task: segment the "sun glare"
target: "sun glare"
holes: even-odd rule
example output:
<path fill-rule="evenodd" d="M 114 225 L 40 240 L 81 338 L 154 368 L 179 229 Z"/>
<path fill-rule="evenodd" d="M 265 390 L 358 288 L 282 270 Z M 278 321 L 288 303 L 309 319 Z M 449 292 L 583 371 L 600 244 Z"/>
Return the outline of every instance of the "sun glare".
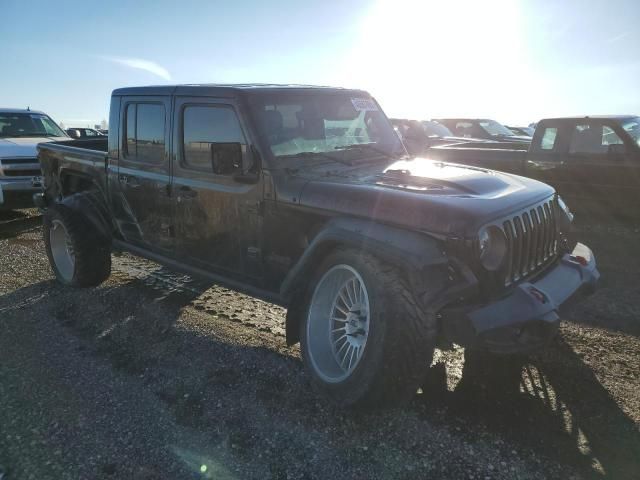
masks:
<path fill-rule="evenodd" d="M 526 67 L 519 59 L 525 54 L 521 13 L 518 2 L 507 0 L 484 2 L 469 0 L 450 2 L 423 0 L 383 0 L 376 3 L 366 15 L 361 25 L 359 39 L 348 57 L 344 71 L 349 71 L 348 83 L 366 88 L 384 102 L 384 107 L 389 115 L 416 118 L 462 115 L 494 115 L 510 118 L 519 116 L 518 106 L 511 96 L 522 93 L 530 83 L 531 76 Z"/>

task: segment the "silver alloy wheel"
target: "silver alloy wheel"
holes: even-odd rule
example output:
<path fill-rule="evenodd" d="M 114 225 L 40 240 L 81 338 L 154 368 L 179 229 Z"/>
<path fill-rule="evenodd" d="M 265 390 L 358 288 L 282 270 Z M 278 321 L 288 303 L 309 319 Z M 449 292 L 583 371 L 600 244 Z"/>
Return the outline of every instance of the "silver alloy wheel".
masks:
<path fill-rule="evenodd" d="M 49 235 L 51 252 L 57 269 L 59 273 L 65 280 L 70 282 L 73 277 L 75 265 L 75 255 L 71 241 L 65 226 L 60 220 L 53 220 L 50 228 Z"/>
<path fill-rule="evenodd" d="M 325 381 L 331 383 L 341 382 L 351 375 L 362 358 L 368 337 L 370 324 L 370 309 L 367 288 L 358 271 L 348 265 L 341 264 L 333 267 L 324 274 L 315 288 L 309 309 L 306 333 L 309 358 L 316 373 Z"/>

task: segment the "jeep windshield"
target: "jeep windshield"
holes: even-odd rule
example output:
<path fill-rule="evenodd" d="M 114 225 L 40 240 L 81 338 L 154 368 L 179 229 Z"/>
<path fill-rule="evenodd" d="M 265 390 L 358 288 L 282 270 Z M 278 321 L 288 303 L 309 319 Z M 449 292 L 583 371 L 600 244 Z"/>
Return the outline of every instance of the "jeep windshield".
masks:
<path fill-rule="evenodd" d="M 250 101 L 252 112 L 257 121 L 262 139 L 268 146 L 273 157 L 277 159 L 300 157 L 325 161 L 332 160 L 345 163 L 358 160 L 380 157 L 396 157 L 406 154 L 404 147 L 386 117 L 372 98 L 356 92 L 316 92 L 308 92 L 256 94 Z"/>
<path fill-rule="evenodd" d="M 635 117 L 627 119 L 621 122 L 621 125 L 634 140 L 640 146 L 640 117 Z"/>
<path fill-rule="evenodd" d="M 53 120 L 44 114 L 34 113 L 0 113 L 0 138 L 23 137 L 45 137 L 49 136 L 56 137 L 66 137 L 67 135 L 57 126 Z"/>

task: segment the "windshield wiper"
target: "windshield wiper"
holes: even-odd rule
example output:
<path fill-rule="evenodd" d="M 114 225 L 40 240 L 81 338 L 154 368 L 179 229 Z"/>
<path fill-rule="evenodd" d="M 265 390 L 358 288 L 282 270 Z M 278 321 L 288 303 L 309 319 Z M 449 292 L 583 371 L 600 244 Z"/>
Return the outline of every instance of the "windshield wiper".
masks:
<path fill-rule="evenodd" d="M 349 166 L 354 166 L 351 162 L 335 157 L 325 152 L 321 152 L 303 151 L 305 152 L 300 152 L 292 154 L 282 155 L 276 156 L 279 158 L 301 158 L 320 157 L 328 159 L 333 162 L 337 162 Z"/>
<path fill-rule="evenodd" d="M 334 149 L 343 151 L 354 150 L 360 150 L 367 149 L 375 152 L 387 158 L 396 159 L 400 157 L 395 154 L 390 153 L 377 147 L 370 143 L 365 143 L 361 144 L 354 144 L 336 147 Z"/>

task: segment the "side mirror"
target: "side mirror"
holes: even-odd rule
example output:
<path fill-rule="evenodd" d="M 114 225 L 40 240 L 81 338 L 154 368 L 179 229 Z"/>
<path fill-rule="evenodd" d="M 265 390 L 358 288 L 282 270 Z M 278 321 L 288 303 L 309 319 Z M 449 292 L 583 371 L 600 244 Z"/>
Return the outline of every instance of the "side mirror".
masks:
<path fill-rule="evenodd" d="M 609 144 L 607 152 L 609 156 L 618 157 L 625 154 L 626 153 L 626 149 L 624 144 Z"/>
<path fill-rule="evenodd" d="M 236 173 L 242 173 L 242 161 L 243 157 L 242 146 L 240 143 L 235 142 L 233 143 L 211 143 L 211 157 L 212 169 L 215 174 L 222 175 L 232 175 Z"/>
<path fill-rule="evenodd" d="M 248 160 L 248 165 L 239 173 L 233 176 L 235 182 L 246 184 L 254 184 L 258 183 L 261 163 L 261 158 L 257 149 L 252 144 L 250 148 L 250 153 L 245 156 Z"/>

